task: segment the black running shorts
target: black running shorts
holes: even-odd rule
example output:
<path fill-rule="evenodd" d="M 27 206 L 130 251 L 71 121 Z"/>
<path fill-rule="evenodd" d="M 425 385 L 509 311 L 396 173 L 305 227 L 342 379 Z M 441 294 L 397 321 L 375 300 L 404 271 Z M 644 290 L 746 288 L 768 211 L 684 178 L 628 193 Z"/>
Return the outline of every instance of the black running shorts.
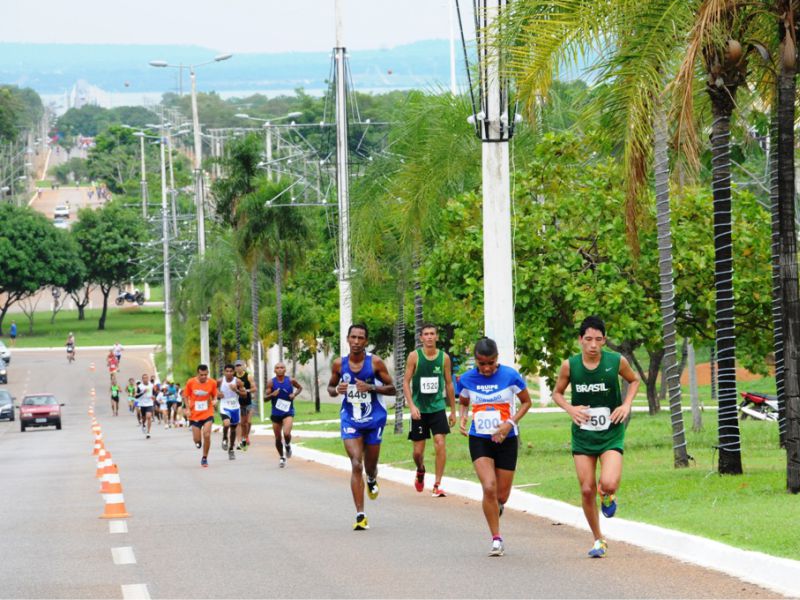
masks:
<path fill-rule="evenodd" d="M 199 421 L 190 421 L 190 426 L 202 429 L 205 424 L 209 422 L 213 423 L 214 422 L 214 418 L 215 417 L 211 416 Z"/>
<path fill-rule="evenodd" d="M 442 434 L 446 435 L 450 433 L 450 428 L 448 423 L 446 411 L 443 410 L 432 413 L 420 413 L 420 419 L 411 419 L 410 430 L 409 428 L 408 439 L 414 441 L 426 440 L 431 438 L 431 434 L 435 435 Z"/>
<path fill-rule="evenodd" d="M 486 457 L 493 459 L 495 463 L 495 468 L 514 471 L 516 466 L 519 445 L 517 436 L 506 438 L 502 443 L 496 443 L 489 438 L 485 438 L 474 436 L 469 436 L 469 447 L 471 459 L 473 462 L 479 458 Z"/>

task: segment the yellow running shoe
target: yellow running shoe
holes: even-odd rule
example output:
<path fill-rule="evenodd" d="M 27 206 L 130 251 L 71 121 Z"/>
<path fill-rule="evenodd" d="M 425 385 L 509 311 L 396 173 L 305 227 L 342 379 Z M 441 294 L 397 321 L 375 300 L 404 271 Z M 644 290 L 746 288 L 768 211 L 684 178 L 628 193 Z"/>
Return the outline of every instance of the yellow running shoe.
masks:
<path fill-rule="evenodd" d="M 355 525 L 353 525 L 353 530 L 358 531 L 365 530 L 369 529 L 369 527 L 366 515 L 362 513 L 357 514 Z"/>
<path fill-rule="evenodd" d="M 588 556 L 592 558 L 604 558 L 607 554 L 607 544 L 605 540 L 601 539 L 596 540 L 592 548 L 588 553 Z"/>
<path fill-rule="evenodd" d="M 378 496 L 380 491 L 378 485 L 377 480 L 370 480 L 368 478 L 366 484 L 368 496 L 371 500 L 375 500 Z"/>

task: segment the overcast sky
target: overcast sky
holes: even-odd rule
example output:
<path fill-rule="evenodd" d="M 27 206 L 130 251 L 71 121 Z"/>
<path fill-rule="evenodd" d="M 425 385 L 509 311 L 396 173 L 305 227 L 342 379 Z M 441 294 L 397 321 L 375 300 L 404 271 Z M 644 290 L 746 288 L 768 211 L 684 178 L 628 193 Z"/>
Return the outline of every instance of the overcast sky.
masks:
<path fill-rule="evenodd" d="M 271 52 L 328 50 L 335 45 L 335 0 L 0 0 L 3 25 L 0 37 L 1 42 L 159 44 L 199 45 L 223 52 Z M 427 39 L 445 39 L 449 36 L 449 0 L 341 0 L 343 9 L 344 45 L 350 49 L 385 48 Z M 461 0 L 462 11 L 471 5 L 470 0 Z"/>

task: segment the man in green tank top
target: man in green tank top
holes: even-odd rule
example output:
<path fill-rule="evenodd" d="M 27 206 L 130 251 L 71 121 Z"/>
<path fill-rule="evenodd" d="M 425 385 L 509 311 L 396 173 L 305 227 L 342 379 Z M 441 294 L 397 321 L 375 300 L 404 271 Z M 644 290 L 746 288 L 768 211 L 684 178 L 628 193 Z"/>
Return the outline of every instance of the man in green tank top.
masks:
<path fill-rule="evenodd" d="M 456 422 L 455 396 L 451 372 L 451 359 L 445 352 L 437 348 L 438 332 L 436 325 L 424 323 L 419 336 L 423 346 L 410 353 L 407 360 L 403 385 L 405 397 L 411 414 L 411 423 L 408 437 L 413 443 L 413 458 L 417 468 L 414 485 L 418 492 L 423 492 L 425 475 L 424 456 L 426 441 L 433 434 L 435 453 L 435 480 L 432 496 L 444 498 L 445 494 L 440 485 L 446 461 L 446 446 L 445 437 Z M 450 416 L 446 415 L 445 394 L 450 407 Z"/>
<path fill-rule="evenodd" d="M 579 342 L 582 352 L 562 362 L 553 396 L 555 403 L 568 413 L 572 420 L 572 451 L 577 475 L 581 489 L 583 510 L 595 541 L 588 556 L 601 559 L 607 552 L 607 544 L 600 531 L 597 496 L 602 496 L 601 505 L 604 516 L 613 518 L 617 507 L 615 495 L 621 480 L 626 420 L 639 385 L 639 379 L 626 359 L 617 353 L 602 351 L 606 341 L 605 323 L 600 318 L 592 316 L 584 319 L 579 328 Z M 619 381 L 621 375 L 629 384 L 624 402 L 621 397 Z M 571 403 L 564 396 L 567 386 L 571 386 Z M 600 477 L 596 475 L 598 458 L 600 463 Z"/>

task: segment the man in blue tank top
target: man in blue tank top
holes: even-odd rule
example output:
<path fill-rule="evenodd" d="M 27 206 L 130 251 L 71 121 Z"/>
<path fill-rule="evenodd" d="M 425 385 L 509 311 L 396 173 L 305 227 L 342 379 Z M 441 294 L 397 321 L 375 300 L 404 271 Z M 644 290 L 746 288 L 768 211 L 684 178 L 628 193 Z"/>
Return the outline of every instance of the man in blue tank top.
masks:
<path fill-rule="evenodd" d="M 379 491 L 377 480 L 377 472 L 382 436 L 386 421 L 387 413 L 379 395 L 394 396 L 396 392 L 392 379 L 384 363 L 379 357 L 367 352 L 368 330 L 365 324 L 353 324 L 348 331 L 349 354 L 334 361 L 327 391 L 332 398 L 338 396 L 342 398 L 341 417 L 341 434 L 346 451 L 351 461 L 351 489 L 357 513 L 353 530 L 368 530 L 368 524 L 364 509 L 364 483 L 363 474 L 366 470 L 367 479 L 366 483 L 370 499 L 377 498 Z"/>
<path fill-rule="evenodd" d="M 291 442 L 291 433 L 295 412 L 293 401 L 302 390 L 301 384 L 295 379 L 286 376 L 286 367 L 282 361 L 275 364 L 275 376 L 267 384 L 266 398 L 272 402 L 270 419 L 272 423 L 275 445 L 280 457 L 279 467 L 283 469 L 286 465 L 286 459 L 292 457 Z"/>

